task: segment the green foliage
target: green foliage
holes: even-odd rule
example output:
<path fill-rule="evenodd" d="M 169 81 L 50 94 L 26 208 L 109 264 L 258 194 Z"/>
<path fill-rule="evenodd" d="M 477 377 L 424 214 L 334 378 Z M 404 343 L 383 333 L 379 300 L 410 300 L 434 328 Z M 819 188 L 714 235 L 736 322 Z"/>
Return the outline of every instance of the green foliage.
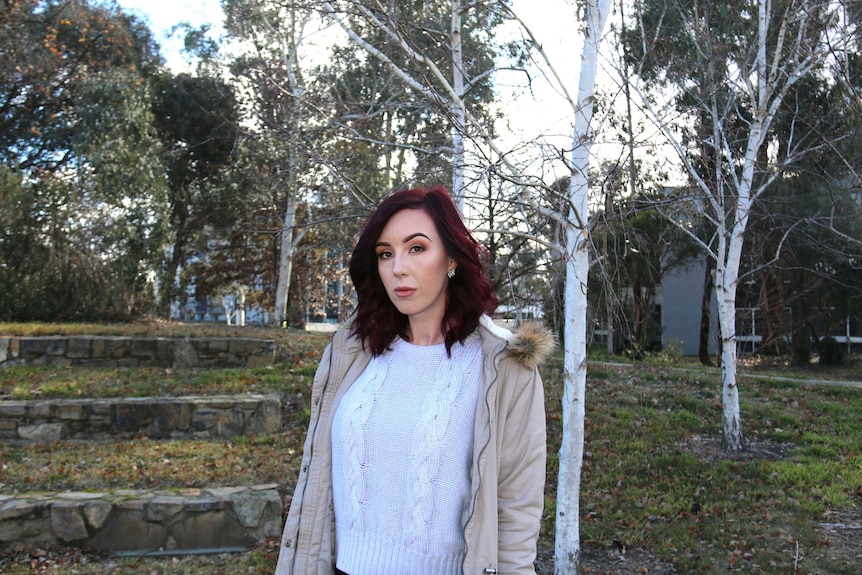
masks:
<path fill-rule="evenodd" d="M 7 99 L 0 113 L 0 172 L 0 222 L 5 230 L 0 240 L 0 318 L 7 320 L 117 320 L 147 314 L 153 309 L 154 287 L 150 271 L 156 268 L 164 244 L 165 186 L 144 79 L 160 62 L 147 29 L 114 7 L 85 2 L 31 2 L 23 0 L 7 3 L 0 16 L 5 33 L 0 39 L 0 89 Z"/>
<path fill-rule="evenodd" d="M 0 239 L 0 283 L 6 288 L 0 306 L 0 318 L 7 320 L 118 320 L 146 314 L 153 309 L 153 284 L 148 272 L 156 266 L 164 243 L 165 206 L 164 199 L 165 184 L 151 125 L 146 92 L 137 75 L 116 69 L 92 76 L 82 83 L 76 102 L 78 121 L 75 138 L 70 141 L 78 166 L 76 179 L 47 177 L 25 183 L 9 169 L 3 169 L 1 217 L 6 231 Z"/>
<path fill-rule="evenodd" d="M 793 364 L 797 366 L 804 366 L 810 364 L 811 357 L 811 353 L 810 348 L 807 342 L 803 343 L 805 344 L 795 346 L 793 349 Z"/>
<path fill-rule="evenodd" d="M 152 295 L 150 286 L 138 276 L 131 278 L 139 284 L 139 290 L 126 291 L 128 284 L 124 281 L 128 276 L 122 267 L 129 263 L 110 250 L 121 247 L 102 243 L 102 238 L 91 234 L 91 229 L 82 224 L 90 214 L 83 212 L 74 191 L 62 182 L 47 180 L 36 184 L 8 187 L 3 191 L 4 200 L 14 205 L 15 209 L 2 211 L 6 231 L 0 239 L 0 284 L 4 289 L 0 304 L 0 320 L 17 320 L 57 321 L 122 319 L 146 310 Z"/>
<path fill-rule="evenodd" d="M 612 171 L 603 178 L 609 180 L 603 210 L 594 216 L 593 244 L 600 255 L 601 265 L 595 268 L 597 273 L 591 273 L 589 291 L 597 320 L 603 328 L 612 324 L 614 333 L 613 349 L 639 361 L 662 352 L 662 331 L 660 311 L 656 305 L 656 296 L 665 275 L 688 263 L 696 251 L 690 238 L 679 232 L 653 205 L 673 198 L 673 193 L 667 190 L 642 192 L 633 198 Z M 665 357 L 672 362 L 674 357 Z"/>
<path fill-rule="evenodd" d="M 450 154 L 440 152 L 451 145 L 449 110 L 435 100 L 409 86 L 385 64 L 355 45 L 335 50 L 335 57 L 326 65 L 319 79 L 330 91 L 332 100 L 339 104 L 338 114 L 353 118 L 359 135 L 381 143 L 389 142 L 397 147 L 375 146 L 379 152 L 401 162 L 398 146 L 409 146 L 414 150 L 416 169 L 414 175 L 403 174 L 402 178 L 420 182 L 448 184 L 451 180 Z M 419 1 L 409 0 L 392 6 L 386 20 L 389 30 L 408 40 L 412 49 L 424 56 L 424 62 L 418 62 L 399 49 L 393 50 L 390 37 L 385 31 L 360 18 L 348 16 L 352 24 L 367 43 L 381 51 L 410 76 L 446 98 L 450 96 L 427 64 L 431 61 L 450 82 L 452 77 L 451 28 L 451 3 L 446 0 Z M 502 16 L 490 5 L 476 4 L 462 9 L 461 41 L 464 54 L 464 75 L 471 84 L 464 97 L 470 113 L 478 117 L 489 114 L 486 108 L 493 98 L 491 70 L 495 67 L 495 30 L 502 22 Z"/>
<path fill-rule="evenodd" d="M 125 69 L 141 74 L 150 73 L 159 63 L 159 58 L 148 30 L 135 19 L 118 11 L 115 7 L 82 0 L 70 3 L 63 0 L 40 2 L 29 0 L 14 0 L 5 3 L 0 12 L 0 89 L 3 104 L 0 108 L 0 163 L 26 170 L 52 171 L 73 162 L 74 156 L 69 153 L 72 139 L 76 132 L 76 102 L 82 86 L 89 76 L 110 69 Z"/>

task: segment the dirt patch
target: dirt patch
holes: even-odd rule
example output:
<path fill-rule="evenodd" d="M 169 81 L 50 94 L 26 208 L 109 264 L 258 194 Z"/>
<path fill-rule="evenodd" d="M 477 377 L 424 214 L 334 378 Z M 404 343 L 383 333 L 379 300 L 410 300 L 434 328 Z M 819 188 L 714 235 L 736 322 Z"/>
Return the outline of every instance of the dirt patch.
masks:
<path fill-rule="evenodd" d="M 704 461 L 711 463 L 719 461 L 734 461 L 739 462 L 763 460 L 768 460 L 772 461 L 784 458 L 792 448 L 792 444 L 772 441 L 752 440 L 746 441 L 746 448 L 740 451 L 730 452 L 723 449 L 720 437 L 694 435 L 682 447 Z"/>
<path fill-rule="evenodd" d="M 582 545 L 580 559 L 581 575 L 630 575 L 635 574 L 676 575 L 673 565 L 642 548 L 627 549 L 616 543 L 611 547 L 588 544 Z M 552 575 L 554 571 L 553 549 L 539 549 L 536 565 L 537 575 Z"/>
<path fill-rule="evenodd" d="M 850 566 L 862 566 L 862 508 L 854 509 L 828 513 L 824 521 L 818 524 L 817 529 L 819 534 L 823 537 L 825 553 L 836 562 Z M 857 494 L 862 498 L 862 485 Z"/>

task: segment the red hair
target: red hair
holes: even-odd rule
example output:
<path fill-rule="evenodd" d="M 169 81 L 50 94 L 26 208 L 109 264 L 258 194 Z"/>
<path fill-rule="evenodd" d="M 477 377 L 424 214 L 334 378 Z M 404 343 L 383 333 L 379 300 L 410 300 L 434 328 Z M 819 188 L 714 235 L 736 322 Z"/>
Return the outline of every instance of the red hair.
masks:
<path fill-rule="evenodd" d="M 445 188 L 435 187 L 428 189 L 409 189 L 396 192 L 383 199 L 368 219 L 353 251 L 348 270 L 358 297 L 357 307 L 352 325 L 352 332 L 377 356 L 383 353 L 397 336 L 406 337 L 408 318 L 397 310 L 391 301 L 379 276 L 375 246 L 386 225 L 395 214 L 406 209 L 421 209 L 431 217 L 442 240 L 447 255 L 457 263 L 456 275 L 448 281 L 446 308 L 441 326 L 447 351 L 457 342 L 463 342 L 477 327 L 482 314 L 494 312 L 498 302 L 487 273 L 487 251 L 475 239 L 466 227 L 456 206 Z"/>

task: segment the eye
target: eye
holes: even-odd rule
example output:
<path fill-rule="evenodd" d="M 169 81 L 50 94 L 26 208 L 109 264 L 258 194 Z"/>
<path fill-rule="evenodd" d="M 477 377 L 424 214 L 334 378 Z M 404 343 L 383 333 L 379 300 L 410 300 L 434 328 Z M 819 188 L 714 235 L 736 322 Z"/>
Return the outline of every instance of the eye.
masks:
<path fill-rule="evenodd" d="M 392 252 L 388 250 L 381 250 L 376 253 L 378 254 L 377 255 L 378 259 L 383 260 L 388 259 L 392 257 Z"/>
<path fill-rule="evenodd" d="M 410 253 L 417 253 L 421 252 L 425 250 L 424 246 L 420 245 L 415 245 L 410 248 Z"/>

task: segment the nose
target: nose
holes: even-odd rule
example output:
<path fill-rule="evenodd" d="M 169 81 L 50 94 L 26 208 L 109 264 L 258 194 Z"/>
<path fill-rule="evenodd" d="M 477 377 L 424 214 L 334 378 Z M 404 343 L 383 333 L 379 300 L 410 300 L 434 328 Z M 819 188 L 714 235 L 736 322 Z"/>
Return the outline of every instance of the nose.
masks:
<path fill-rule="evenodd" d="M 394 253 L 391 259 L 392 263 L 392 272 L 395 277 L 401 277 L 407 274 L 406 263 L 404 257 L 398 253 Z"/>

